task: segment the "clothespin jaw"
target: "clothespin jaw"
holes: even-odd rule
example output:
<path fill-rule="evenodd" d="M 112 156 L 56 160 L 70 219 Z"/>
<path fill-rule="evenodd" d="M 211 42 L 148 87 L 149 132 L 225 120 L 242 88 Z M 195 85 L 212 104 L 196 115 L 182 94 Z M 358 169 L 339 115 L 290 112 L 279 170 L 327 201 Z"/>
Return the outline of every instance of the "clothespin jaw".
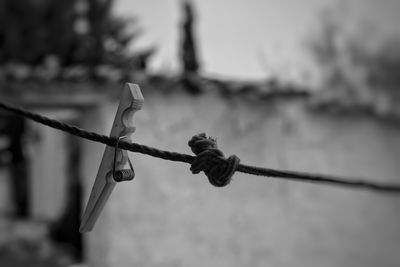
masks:
<path fill-rule="evenodd" d="M 96 178 L 85 210 L 81 221 L 80 232 L 87 232 L 91 231 L 115 186 L 118 181 L 133 179 L 134 173 L 126 151 L 118 149 L 118 142 L 115 148 L 106 146 Z M 138 85 L 127 83 L 123 89 L 118 108 L 111 131 L 110 136 L 118 138 L 118 140 L 131 141 L 131 136 L 135 130 L 133 123 L 133 117 L 134 113 L 142 108 L 144 101 L 142 94 Z M 123 169 L 128 162 L 131 170 Z"/>

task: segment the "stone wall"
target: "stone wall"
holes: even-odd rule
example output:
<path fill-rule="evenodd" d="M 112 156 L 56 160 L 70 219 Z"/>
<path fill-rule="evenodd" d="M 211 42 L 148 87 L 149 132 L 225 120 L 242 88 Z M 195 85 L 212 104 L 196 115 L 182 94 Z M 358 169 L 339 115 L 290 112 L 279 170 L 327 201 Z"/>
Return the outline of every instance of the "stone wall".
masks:
<path fill-rule="evenodd" d="M 347 266 L 400 266 L 400 198 L 364 191 L 245 175 L 237 172 L 231 184 L 224 188 L 212 187 L 203 174 L 192 175 L 187 164 L 170 162 L 130 153 L 137 177 L 131 182 L 118 184 L 104 210 L 93 232 L 85 235 L 87 260 L 91 266 L 101 267 L 150 266 L 219 266 L 322 266 L 326 267 Z M 280 99 L 262 101 L 240 98 L 224 99 L 212 94 L 193 97 L 182 94 L 163 95 L 142 90 L 145 100 L 144 109 L 136 114 L 136 131 L 134 141 L 167 150 L 191 153 L 187 143 L 191 136 L 200 132 L 216 137 L 220 148 L 228 155 L 237 154 L 243 163 L 274 168 L 369 178 L 381 182 L 400 182 L 400 127 L 365 115 L 332 115 L 307 108 L 305 99 Z M 84 158 L 82 175 L 85 179 L 86 202 L 104 149 L 102 145 L 83 141 Z M 115 114 L 116 102 L 85 114 L 84 128 L 108 134 Z"/>

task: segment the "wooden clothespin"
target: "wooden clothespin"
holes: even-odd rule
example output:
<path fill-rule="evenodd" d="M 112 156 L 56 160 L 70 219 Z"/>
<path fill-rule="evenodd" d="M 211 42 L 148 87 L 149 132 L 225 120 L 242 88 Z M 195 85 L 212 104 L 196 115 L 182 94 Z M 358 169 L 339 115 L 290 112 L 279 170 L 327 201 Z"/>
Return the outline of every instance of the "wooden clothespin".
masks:
<path fill-rule="evenodd" d="M 115 147 L 106 146 L 100 166 L 84 213 L 81 221 L 80 232 L 87 232 L 91 231 L 115 186 L 117 182 L 134 179 L 134 173 L 133 168 L 126 151 L 119 149 L 118 144 L 120 140 L 131 141 L 131 135 L 135 130 L 133 123 L 133 116 L 135 112 L 141 109 L 144 102 L 144 99 L 138 85 L 127 83 L 124 88 L 120 99 L 120 103 L 117 111 L 111 131 L 110 136 L 118 138 L 118 141 Z M 125 169 L 128 162 L 130 169 Z"/>

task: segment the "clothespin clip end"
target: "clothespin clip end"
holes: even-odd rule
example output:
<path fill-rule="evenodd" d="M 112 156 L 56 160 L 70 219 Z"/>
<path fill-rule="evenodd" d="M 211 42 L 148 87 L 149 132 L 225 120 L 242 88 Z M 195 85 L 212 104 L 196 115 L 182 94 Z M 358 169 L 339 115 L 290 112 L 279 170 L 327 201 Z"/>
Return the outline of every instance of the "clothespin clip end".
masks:
<path fill-rule="evenodd" d="M 136 111 L 142 108 L 144 101 L 142 94 L 138 85 L 127 83 L 123 89 L 119 105 L 111 131 L 110 136 L 117 139 L 115 147 L 106 146 L 94 184 L 85 210 L 82 217 L 80 228 L 80 232 L 90 232 L 93 228 L 99 216 L 111 194 L 117 182 L 128 181 L 133 179 L 135 175 L 134 169 L 126 151 L 119 149 L 119 144 L 121 140 L 127 141 L 131 141 L 131 136 L 135 130 L 133 123 L 133 117 Z M 128 164 L 129 169 L 124 166 Z"/>

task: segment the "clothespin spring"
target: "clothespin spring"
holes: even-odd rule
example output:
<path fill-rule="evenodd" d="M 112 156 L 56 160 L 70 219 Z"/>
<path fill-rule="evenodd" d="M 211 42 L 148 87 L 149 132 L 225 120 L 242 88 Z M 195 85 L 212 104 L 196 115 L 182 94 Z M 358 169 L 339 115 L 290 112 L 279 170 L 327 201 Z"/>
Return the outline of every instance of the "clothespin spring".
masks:
<path fill-rule="evenodd" d="M 127 158 L 130 169 L 128 169 L 116 170 L 117 160 L 116 161 L 117 155 L 117 153 L 120 140 L 121 140 L 127 137 L 128 136 L 122 136 L 117 139 L 116 147 L 115 145 L 114 158 L 113 168 L 112 172 L 113 178 L 116 182 L 128 181 L 133 180 L 135 176 L 135 172 L 134 171 L 133 166 L 128 156 Z"/>

